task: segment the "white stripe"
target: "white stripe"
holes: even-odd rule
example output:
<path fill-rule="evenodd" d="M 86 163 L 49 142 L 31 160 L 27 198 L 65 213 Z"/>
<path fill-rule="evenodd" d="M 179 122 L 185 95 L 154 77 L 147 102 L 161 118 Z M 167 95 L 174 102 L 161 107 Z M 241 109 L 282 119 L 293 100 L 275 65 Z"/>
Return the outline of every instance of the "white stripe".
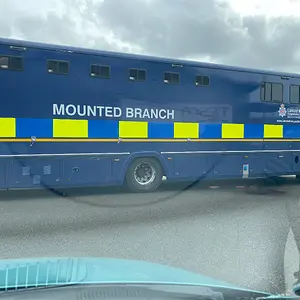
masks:
<path fill-rule="evenodd" d="M 124 155 L 130 155 L 130 152 L 124 152 L 120 153 L 64 153 L 58 154 L 60 153 L 50 154 L 18 154 L 4 155 L 0 155 L 0 158 L 20 157 L 49 157 L 56 156 L 54 157 L 65 156 L 105 156 Z"/>
<path fill-rule="evenodd" d="M 4 155 L 0 155 L 0 158 L 22 157 L 44 157 L 77 156 L 104 156 L 125 155 L 129 155 L 132 153 L 128 152 L 122 152 L 120 153 L 64 153 L 58 154 L 60 153 L 49 154 L 51 153 L 45 154 L 16 154 Z M 282 150 L 271 149 L 267 150 L 242 150 L 216 151 L 193 151 L 171 152 L 159 152 L 162 154 L 212 154 L 217 153 L 215 154 L 230 153 L 272 153 L 293 152 L 300 152 L 300 149 L 294 150 L 290 149 Z"/>
<path fill-rule="evenodd" d="M 242 150 L 216 151 L 192 151 L 174 152 L 161 152 L 161 154 L 201 154 L 224 153 L 273 153 L 292 152 L 300 152 L 300 149 L 294 150 L 290 149 L 282 150 L 268 149 L 270 150 Z"/>

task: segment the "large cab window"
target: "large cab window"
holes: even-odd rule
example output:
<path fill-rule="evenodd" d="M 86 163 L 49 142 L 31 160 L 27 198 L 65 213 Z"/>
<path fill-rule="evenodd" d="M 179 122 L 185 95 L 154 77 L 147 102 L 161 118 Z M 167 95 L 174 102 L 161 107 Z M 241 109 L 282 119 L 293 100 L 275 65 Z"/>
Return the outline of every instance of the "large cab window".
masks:
<path fill-rule="evenodd" d="M 281 83 L 277 83 L 263 82 L 261 88 L 261 101 L 266 102 L 271 102 L 282 103 L 283 101 L 283 86 Z"/>
<path fill-rule="evenodd" d="M 300 100 L 299 98 L 300 94 L 299 89 L 300 87 L 297 85 L 291 85 L 290 88 L 290 103 L 295 104 L 299 104 Z"/>

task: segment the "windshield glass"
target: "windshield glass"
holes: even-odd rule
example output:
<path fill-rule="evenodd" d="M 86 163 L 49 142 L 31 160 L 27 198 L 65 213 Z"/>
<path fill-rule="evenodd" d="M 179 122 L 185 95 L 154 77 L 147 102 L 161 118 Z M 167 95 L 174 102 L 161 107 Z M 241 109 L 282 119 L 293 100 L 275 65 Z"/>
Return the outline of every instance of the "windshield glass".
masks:
<path fill-rule="evenodd" d="M 294 286 L 300 282 L 299 264 L 300 232 L 299 176 L 300 172 L 300 106 L 299 43 L 296 37 L 299 25 L 300 2 L 285 0 L 238 0 L 191 0 L 187 1 L 143 0 L 58 0 L 38 1 L 1 0 L 0 19 L 0 90 L 1 100 L 0 123 L 0 258 L 4 260 L 1 270 L 0 287 L 11 288 L 19 275 L 11 276 L 7 269 L 23 270 L 22 281 L 26 286 L 26 278 L 38 279 L 43 286 L 49 281 L 45 266 L 43 276 L 36 270 L 25 276 L 33 259 L 55 260 L 82 257 L 95 260 L 87 264 L 102 267 L 83 267 L 87 274 L 101 274 L 101 281 L 126 281 L 205 284 L 219 283 L 276 294 L 291 293 Z M 101 259 L 126 259 L 125 266 L 118 260 L 112 269 Z M 172 268 L 155 271 L 149 262 Z M 9 259 L 19 259 L 18 264 L 7 265 Z M 53 269 L 54 283 L 59 272 Z M 68 283 L 68 277 L 62 277 L 62 282 Z M 6 278 L 13 278 L 9 286 Z"/>

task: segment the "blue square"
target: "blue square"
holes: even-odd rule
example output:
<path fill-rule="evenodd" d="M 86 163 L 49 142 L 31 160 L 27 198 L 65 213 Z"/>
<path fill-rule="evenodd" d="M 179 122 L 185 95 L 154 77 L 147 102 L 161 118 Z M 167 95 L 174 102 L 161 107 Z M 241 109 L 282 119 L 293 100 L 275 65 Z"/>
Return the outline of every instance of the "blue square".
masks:
<path fill-rule="evenodd" d="M 89 120 L 88 123 L 88 137 L 91 138 L 118 138 L 119 134 L 119 122 L 116 120 Z"/>
<path fill-rule="evenodd" d="M 206 139 L 221 138 L 222 136 L 222 125 L 220 124 L 200 124 L 200 138 L 208 138 Z"/>
<path fill-rule="evenodd" d="M 148 138 L 153 138 L 151 139 L 158 138 L 156 139 L 170 138 L 174 138 L 174 125 L 173 123 L 153 122 L 154 123 L 149 122 L 148 125 Z"/>
<path fill-rule="evenodd" d="M 28 138 L 34 136 L 38 138 L 52 138 L 53 136 L 53 123 L 52 119 L 36 119 L 30 118 L 26 119 L 18 118 L 16 120 L 16 137 L 19 138 Z"/>
<path fill-rule="evenodd" d="M 263 139 L 264 137 L 264 124 L 245 124 L 244 127 L 244 138 L 251 139 Z"/>
<path fill-rule="evenodd" d="M 283 128 L 283 137 L 286 138 L 300 138 L 300 124 L 298 125 L 284 125 Z"/>

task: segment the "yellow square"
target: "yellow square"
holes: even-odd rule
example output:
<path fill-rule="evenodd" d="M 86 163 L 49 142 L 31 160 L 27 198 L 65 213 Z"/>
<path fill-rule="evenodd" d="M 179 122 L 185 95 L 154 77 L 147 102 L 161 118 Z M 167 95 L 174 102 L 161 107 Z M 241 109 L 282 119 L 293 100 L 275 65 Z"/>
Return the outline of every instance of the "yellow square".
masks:
<path fill-rule="evenodd" d="M 120 121 L 119 124 L 119 137 L 124 138 L 148 138 L 148 122 L 130 121 Z"/>
<path fill-rule="evenodd" d="M 0 118 L 0 137 L 16 137 L 16 119 L 14 118 Z"/>
<path fill-rule="evenodd" d="M 199 138 L 199 124 L 197 123 L 189 123 L 175 122 L 174 125 L 174 138 Z"/>
<path fill-rule="evenodd" d="M 277 125 L 265 124 L 264 127 L 264 138 L 283 138 L 283 125 Z"/>
<path fill-rule="evenodd" d="M 87 138 L 88 136 L 88 121 L 86 120 L 79 120 L 59 119 L 54 119 L 53 122 L 53 137 L 60 138 Z"/>
<path fill-rule="evenodd" d="M 222 124 L 222 138 L 232 138 L 243 139 L 244 137 L 244 124 Z"/>

